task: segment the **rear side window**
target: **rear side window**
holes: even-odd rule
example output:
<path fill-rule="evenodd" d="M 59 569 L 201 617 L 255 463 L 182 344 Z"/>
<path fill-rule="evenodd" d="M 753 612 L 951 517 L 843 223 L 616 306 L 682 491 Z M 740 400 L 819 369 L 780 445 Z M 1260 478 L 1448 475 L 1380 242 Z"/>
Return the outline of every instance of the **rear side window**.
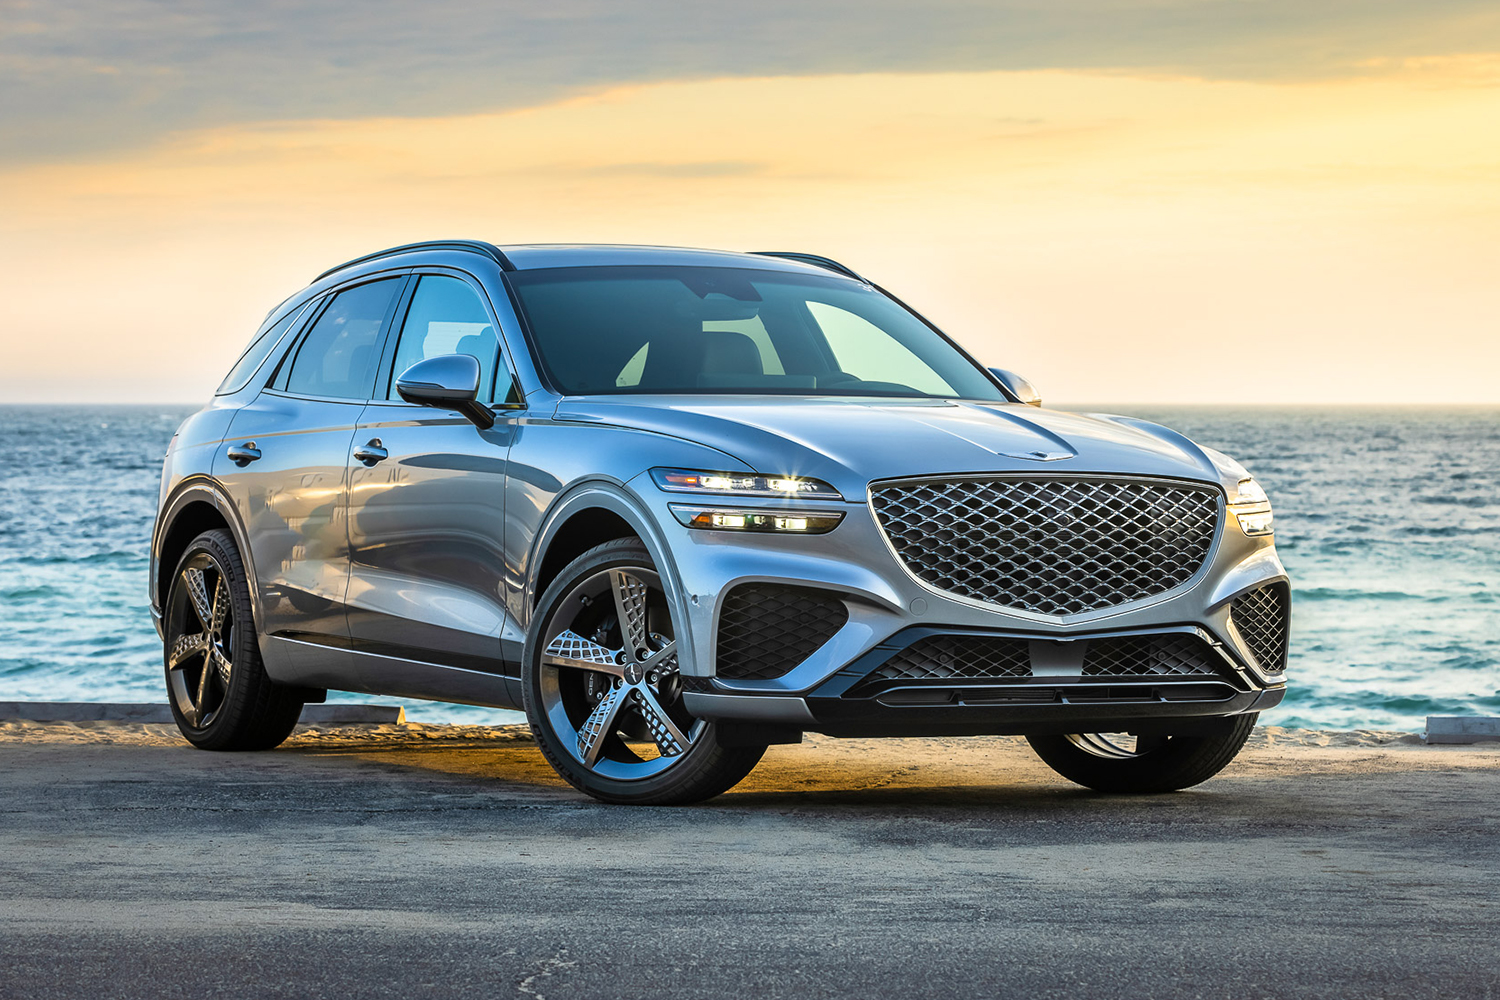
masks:
<path fill-rule="evenodd" d="M 277 346 L 294 323 L 305 312 L 305 305 L 289 311 L 285 316 L 263 332 L 254 340 L 225 378 L 216 391 L 216 395 L 223 395 L 235 392 L 244 387 Z"/>
<path fill-rule="evenodd" d="M 337 294 L 304 338 L 291 364 L 284 389 L 292 394 L 355 399 L 369 399 L 379 358 L 379 336 L 394 297 L 401 287 L 403 279 L 391 278 L 360 285 Z"/>
<path fill-rule="evenodd" d="M 395 390 L 395 378 L 415 363 L 433 357 L 452 354 L 469 354 L 481 363 L 480 400 L 491 400 L 499 343 L 489 313 L 473 288 L 459 278 L 435 275 L 421 277 L 406 315 L 395 357 L 387 397 L 394 400 L 400 398 Z"/>

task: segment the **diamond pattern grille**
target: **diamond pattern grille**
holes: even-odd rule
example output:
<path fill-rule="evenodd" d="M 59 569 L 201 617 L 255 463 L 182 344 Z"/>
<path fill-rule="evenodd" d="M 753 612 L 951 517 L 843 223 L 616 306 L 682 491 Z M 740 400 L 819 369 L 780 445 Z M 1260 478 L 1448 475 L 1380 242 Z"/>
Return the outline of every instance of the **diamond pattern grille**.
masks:
<path fill-rule="evenodd" d="M 990 679 L 1023 678 L 1031 676 L 1029 643 L 1023 640 L 974 636 L 932 636 L 915 641 L 869 674 L 869 680 Z"/>
<path fill-rule="evenodd" d="M 1279 583 L 1264 586 L 1248 592 L 1234 599 L 1231 605 L 1231 621 L 1264 670 L 1270 673 L 1281 672 L 1286 668 L 1290 619 L 1289 588 Z"/>
<path fill-rule="evenodd" d="M 719 677 L 738 680 L 769 679 L 783 676 L 827 642 L 849 619 L 844 603 L 822 591 L 768 584 L 743 584 L 731 590 L 724 603 L 719 622 L 716 672 Z"/>
<path fill-rule="evenodd" d="M 1067 480 L 966 479 L 893 484 L 872 489 L 873 509 L 893 547 L 912 573 L 934 587 L 999 606 L 1059 616 L 1107 608 L 1167 592 L 1191 579 L 1203 565 L 1213 541 L 1219 518 L 1219 492 L 1211 487 L 1136 480 Z"/>
<path fill-rule="evenodd" d="M 1218 676 L 1212 652 L 1200 638 L 1184 635 L 1157 635 L 1124 637 L 1091 641 L 1085 654 L 1083 676 L 1133 677 L 1174 676 Z"/>

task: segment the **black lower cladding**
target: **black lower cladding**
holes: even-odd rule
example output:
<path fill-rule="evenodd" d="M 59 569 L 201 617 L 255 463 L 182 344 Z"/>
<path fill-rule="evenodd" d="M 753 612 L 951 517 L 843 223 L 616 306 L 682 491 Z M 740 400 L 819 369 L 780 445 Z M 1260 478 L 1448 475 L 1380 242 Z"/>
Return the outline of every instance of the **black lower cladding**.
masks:
<path fill-rule="evenodd" d="M 817 730 L 835 735 L 915 735 L 1107 731 L 1158 728 L 1179 733 L 1199 720 L 1263 709 L 1280 700 L 1281 690 L 1254 691 L 1200 629 L 1186 626 L 1162 632 L 1095 635 L 1060 644 L 1041 637 L 980 633 L 954 633 L 923 627 L 904 630 L 840 671 L 810 694 L 806 703 L 818 721 Z"/>
<path fill-rule="evenodd" d="M 997 683 L 1030 682 L 1033 677 L 1031 652 L 1032 640 L 1013 636 L 938 633 L 923 635 L 904 645 L 864 674 L 862 679 L 842 693 L 842 697 L 871 697 L 894 688 L 918 685 L 949 687 L 971 683 Z M 1222 678 L 1222 660 L 1202 637 L 1194 632 L 1166 633 L 1093 637 L 1082 640 L 1079 676 L 1084 679 Z"/>
<path fill-rule="evenodd" d="M 721 611 L 717 638 L 715 671 L 718 677 L 733 680 L 759 680 L 779 678 L 800 664 L 836 634 L 849 621 L 846 605 L 834 595 L 821 590 L 768 583 L 748 583 L 733 588 L 725 598 Z"/>
<path fill-rule="evenodd" d="M 1278 582 L 1259 587 L 1236 597 L 1231 604 L 1231 622 L 1266 673 L 1278 673 L 1286 668 L 1290 627 L 1290 590 L 1286 583 Z"/>

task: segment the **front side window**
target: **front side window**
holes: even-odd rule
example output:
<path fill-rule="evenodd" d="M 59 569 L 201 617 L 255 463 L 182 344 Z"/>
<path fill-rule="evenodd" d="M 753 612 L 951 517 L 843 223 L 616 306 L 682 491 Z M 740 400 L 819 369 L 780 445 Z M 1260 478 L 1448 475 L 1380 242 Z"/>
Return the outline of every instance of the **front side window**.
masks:
<path fill-rule="evenodd" d="M 707 267 L 619 266 L 518 271 L 507 274 L 523 309 L 538 360 L 556 387 L 566 394 L 629 393 L 753 393 L 960 398 L 1000 402 L 1006 398 L 985 373 L 934 330 L 888 297 L 854 279 L 766 270 Z"/>
<path fill-rule="evenodd" d="M 472 287 L 461 279 L 440 275 L 426 275 L 421 278 L 406 315 L 397 348 L 387 395 L 391 400 L 400 399 L 395 389 L 396 378 L 413 364 L 429 358 L 452 354 L 469 354 L 480 362 L 480 401 L 489 401 L 492 397 L 499 346 L 496 331 L 486 308 Z"/>
<path fill-rule="evenodd" d="M 395 295 L 401 287 L 403 279 L 393 278 L 366 283 L 338 293 L 304 338 L 291 364 L 284 388 L 293 394 L 352 399 L 368 399 L 379 360 L 379 335 Z"/>

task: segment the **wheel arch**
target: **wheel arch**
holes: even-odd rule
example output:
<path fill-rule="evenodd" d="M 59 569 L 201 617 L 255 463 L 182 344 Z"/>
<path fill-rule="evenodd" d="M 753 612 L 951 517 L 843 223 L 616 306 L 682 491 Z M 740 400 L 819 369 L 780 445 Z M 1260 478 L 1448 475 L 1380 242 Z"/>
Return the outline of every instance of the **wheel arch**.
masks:
<path fill-rule="evenodd" d="M 184 481 L 176 487 L 162 508 L 152 542 L 150 590 L 151 607 L 160 632 L 162 608 L 171 574 L 191 540 L 206 530 L 224 529 L 230 532 L 245 568 L 254 615 L 259 622 L 261 609 L 258 581 L 247 536 L 234 505 L 220 485 L 207 477 L 194 477 Z"/>
<path fill-rule="evenodd" d="M 593 481 L 579 484 L 560 494 L 544 518 L 528 556 L 523 597 L 524 618 L 521 624 L 527 628 L 537 601 L 565 566 L 591 547 L 616 538 L 635 537 L 646 547 L 666 588 L 676 622 L 691 622 L 676 564 L 658 526 L 623 484 L 610 481 Z M 692 655 L 691 629 L 683 627 L 678 642 L 689 647 L 686 653 Z"/>

